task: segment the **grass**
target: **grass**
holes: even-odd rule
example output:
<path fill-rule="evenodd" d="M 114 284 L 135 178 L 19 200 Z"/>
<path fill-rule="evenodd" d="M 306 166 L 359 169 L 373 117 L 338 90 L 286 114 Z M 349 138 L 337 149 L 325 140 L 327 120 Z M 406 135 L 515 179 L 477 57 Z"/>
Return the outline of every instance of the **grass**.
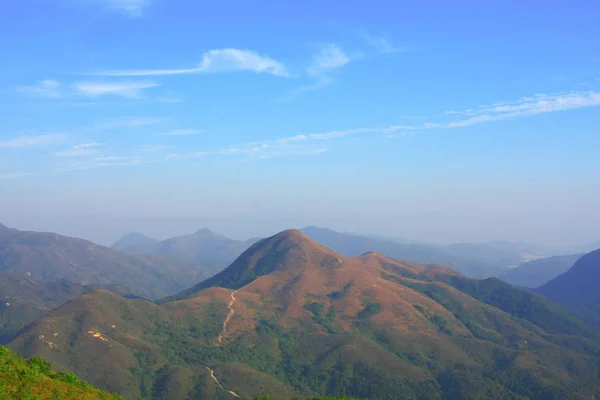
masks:
<path fill-rule="evenodd" d="M 74 373 L 53 372 L 49 363 L 41 358 L 34 357 L 26 361 L 19 356 L 4 347 L 0 346 L 0 399 L 25 400 L 73 400 L 77 399 L 86 400 L 122 400 L 121 397 L 104 392 L 93 387 L 86 382 L 81 380 Z"/>

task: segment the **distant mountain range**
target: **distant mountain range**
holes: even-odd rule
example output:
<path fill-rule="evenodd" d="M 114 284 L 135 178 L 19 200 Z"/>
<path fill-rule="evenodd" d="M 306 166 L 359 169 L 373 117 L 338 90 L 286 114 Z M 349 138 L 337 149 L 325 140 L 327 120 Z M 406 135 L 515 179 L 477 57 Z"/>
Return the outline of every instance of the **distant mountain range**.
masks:
<path fill-rule="evenodd" d="M 193 234 L 175 237 L 160 241 L 149 238 L 139 233 L 128 234 L 111 246 L 112 249 L 132 254 L 163 255 L 182 260 L 190 263 L 218 267 L 215 271 L 226 267 L 245 250 L 259 239 L 251 239 L 247 241 L 234 240 L 212 231 L 206 227 Z"/>
<path fill-rule="evenodd" d="M 509 270 L 500 276 L 502 280 L 515 286 L 527 288 L 536 288 L 541 286 L 570 269 L 583 254 L 575 254 L 573 255 L 557 256 L 539 259 L 527 262 Z"/>
<path fill-rule="evenodd" d="M 15 274 L 30 277 L 39 282 L 52 282 L 63 279 L 82 285 L 106 285 L 113 284 L 120 285 L 145 298 L 154 299 L 178 292 L 190 286 L 190 282 L 197 282 L 214 274 L 214 268 L 191 264 L 180 260 L 158 255 L 129 255 L 80 239 L 67 237 L 51 233 L 27 232 L 8 228 L 0 224 L 0 274 Z"/>
<path fill-rule="evenodd" d="M 357 235 L 341 233 L 328 229 L 316 227 L 307 227 L 301 230 L 312 239 L 346 256 L 356 256 L 368 251 L 376 251 L 384 254 L 388 257 L 430 264 L 440 264 L 449 266 L 469 276 L 480 278 L 498 276 L 507 270 L 508 266 L 521 264 L 531 258 L 532 249 L 523 244 L 512 244 L 508 242 L 472 243 L 463 243 L 444 246 L 428 244 L 403 244 L 383 239 Z"/>
<path fill-rule="evenodd" d="M 517 289 L 497 279 L 473 280 L 445 266 L 395 260 L 373 251 L 354 257 L 345 257 L 305 236 L 301 231 L 289 230 L 255 243 L 222 272 L 175 296 L 164 298 L 157 304 L 146 301 L 127 299 L 100 289 L 88 292 L 51 311 L 22 331 L 8 346 L 27 357 L 43 356 L 60 370 L 70 370 L 102 388 L 136 399 L 142 396 L 153 399 L 200 398 L 208 400 L 248 398 L 267 394 L 279 399 L 321 395 L 348 395 L 359 398 L 382 399 L 588 399 L 600 394 L 600 331 L 537 294 Z"/>
<path fill-rule="evenodd" d="M 315 227 L 307 227 L 300 230 L 314 240 L 346 256 L 356 256 L 368 251 L 378 251 L 389 257 L 426 263 L 447 265 L 472 277 L 488 277 L 501 275 L 511 266 L 517 265 L 536 257 L 535 248 L 524 244 L 505 242 L 473 243 L 459 243 L 445 246 L 412 242 L 381 237 L 372 237 L 349 233 L 340 233 L 330 229 Z M 110 248 L 132 254 L 160 254 L 194 263 L 225 268 L 245 250 L 260 239 L 254 238 L 247 241 L 234 240 L 205 228 L 193 234 L 171 238 L 159 242 L 139 233 L 127 234 Z"/>
<path fill-rule="evenodd" d="M 600 325 L 600 291 L 599 287 L 600 279 L 600 249 L 583 256 L 566 272 L 558 276 L 536 290 L 537 292 L 550 299 L 564 305 L 583 317 Z"/>

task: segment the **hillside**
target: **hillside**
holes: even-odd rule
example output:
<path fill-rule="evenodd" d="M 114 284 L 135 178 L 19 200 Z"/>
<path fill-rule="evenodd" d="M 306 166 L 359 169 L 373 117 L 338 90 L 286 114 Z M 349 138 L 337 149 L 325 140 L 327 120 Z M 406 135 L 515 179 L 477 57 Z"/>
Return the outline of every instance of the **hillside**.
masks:
<path fill-rule="evenodd" d="M 6 348 L 0 345 L 0 399 L 21 400 L 54 400 L 58 399 L 65 400 L 120 400 L 119 396 L 100 391 L 85 382 L 78 379 L 76 375 L 68 373 L 56 373 L 52 371 L 49 363 L 42 359 L 34 358 L 26 361 Z"/>
<path fill-rule="evenodd" d="M 369 251 L 376 251 L 388 257 L 415 261 L 421 263 L 447 265 L 471 277 L 480 278 L 498 276 L 505 272 L 508 266 L 519 264 L 527 260 L 521 252 L 523 248 L 506 245 L 502 246 L 498 243 L 482 244 L 473 244 L 465 243 L 446 246 L 427 244 L 405 244 L 377 238 L 337 232 L 326 228 L 306 227 L 301 231 L 312 239 L 324 245 L 345 256 L 357 256 Z"/>
<path fill-rule="evenodd" d="M 141 300 L 126 299 L 102 290 L 91 291 L 46 314 L 12 341 L 9 346 L 25 356 L 43 356 L 60 370 L 73 370 L 92 383 L 135 400 L 141 395 L 149 399 L 185 398 L 230 399 L 272 396 L 281 399 L 305 396 L 348 396 L 373 399 L 562 399 L 587 399 L 600 394 L 600 345 L 598 332 L 555 304 L 535 294 L 519 290 L 497 279 L 472 280 L 444 266 L 394 260 L 373 252 L 347 258 L 311 240 L 299 231 L 289 230 L 254 244 L 226 270 L 180 295 L 162 300 L 160 305 Z"/>
<path fill-rule="evenodd" d="M 0 273 L 24 275 L 41 282 L 49 282 L 64 279 L 83 285 L 97 284 L 101 285 L 114 284 L 127 287 L 140 296 L 152 299 L 179 292 L 189 286 L 191 282 L 197 282 L 211 275 L 215 271 L 178 260 L 160 256 L 127 255 L 85 240 L 67 237 L 51 233 L 27 232 L 0 226 Z"/>
<path fill-rule="evenodd" d="M 576 254 L 572 255 L 556 256 L 531 261 L 527 262 L 507 271 L 507 272 L 500 276 L 502 280 L 514 286 L 529 288 L 537 288 L 548 282 L 571 268 L 578 259 L 582 257 L 582 254 Z"/>
<path fill-rule="evenodd" d="M 229 265 L 233 261 L 245 250 L 259 239 L 252 239 L 248 241 L 242 241 L 234 240 L 205 228 L 193 234 L 180 236 L 171 238 L 161 241 L 134 241 L 130 246 L 123 246 L 123 242 L 131 242 L 128 235 L 123 238 L 113 245 L 112 248 L 117 248 L 124 252 L 134 254 L 157 254 L 179 259 L 191 263 L 216 267 L 211 270 L 215 273 Z"/>
<path fill-rule="evenodd" d="M 94 285 L 84 286 L 64 279 L 47 283 L 38 282 L 26 276 L 14 275 L 0 275 L 0 344 L 4 344 L 11 340 L 20 330 L 37 319 L 45 313 L 90 290 L 101 287 L 123 297 L 136 297 L 128 289 L 115 285 Z"/>
<path fill-rule="evenodd" d="M 600 323 L 600 291 L 598 287 L 600 280 L 600 249 L 583 256 L 567 271 L 539 288 L 536 291 L 544 296 L 568 307 L 583 317 L 596 323 Z"/>

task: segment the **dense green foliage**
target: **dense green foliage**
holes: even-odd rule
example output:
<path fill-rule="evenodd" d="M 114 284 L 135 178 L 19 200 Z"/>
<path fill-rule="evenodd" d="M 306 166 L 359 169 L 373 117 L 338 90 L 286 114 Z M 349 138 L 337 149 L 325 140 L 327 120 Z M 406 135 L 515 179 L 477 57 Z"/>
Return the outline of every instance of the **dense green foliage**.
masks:
<path fill-rule="evenodd" d="M 112 399 L 117 400 L 123 398 L 99 391 L 80 379 L 72 373 L 53 372 L 49 363 L 38 357 L 34 357 L 26 361 L 20 357 L 4 347 L 0 346 L 0 399 L 23 400 L 37 400 L 98 399 L 107 400 Z"/>

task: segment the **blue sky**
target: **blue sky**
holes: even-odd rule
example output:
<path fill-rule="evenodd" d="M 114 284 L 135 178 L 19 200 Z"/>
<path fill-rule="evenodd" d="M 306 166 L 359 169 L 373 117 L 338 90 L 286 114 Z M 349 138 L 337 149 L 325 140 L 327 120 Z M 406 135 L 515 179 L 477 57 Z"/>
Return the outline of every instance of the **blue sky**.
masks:
<path fill-rule="evenodd" d="M 600 6 L 596 1 L 548 2 L 487 1 L 257 2 L 224 1 L 211 3 L 188 0 L 25 0 L 0 3 L 0 49 L 3 67 L 0 76 L 0 192 L 0 221 L 22 228 L 51 230 L 85 237 L 105 243 L 130 230 L 142 230 L 160 238 L 207 225 L 236 237 L 264 235 L 289 226 L 328 225 L 336 229 L 388 234 L 439 241 L 507 239 L 552 243 L 596 241 L 600 238 L 600 156 Z"/>

